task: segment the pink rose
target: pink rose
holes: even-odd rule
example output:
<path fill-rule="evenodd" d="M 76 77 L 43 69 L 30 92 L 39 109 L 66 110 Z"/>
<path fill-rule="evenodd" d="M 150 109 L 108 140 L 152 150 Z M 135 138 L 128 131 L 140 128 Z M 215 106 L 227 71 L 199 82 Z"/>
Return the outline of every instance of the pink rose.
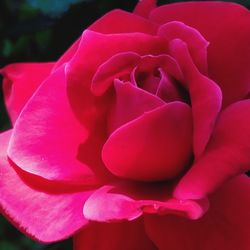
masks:
<path fill-rule="evenodd" d="M 250 103 L 248 99 L 250 87 L 250 12 L 237 4 L 222 2 L 191 2 L 156 6 L 154 0 L 141 0 L 132 14 L 117 9 L 110 12 L 90 26 L 56 63 L 22 63 L 9 65 L 2 69 L 5 100 L 14 128 L 0 135 L 0 202 L 3 213 L 22 231 L 34 239 L 44 242 L 54 242 L 74 235 L 74 250 L 89 249 L 114 249 L 227 250 L 248 250 L 250 243 L 250 180 L 243 173 L 250 168 Z"/>

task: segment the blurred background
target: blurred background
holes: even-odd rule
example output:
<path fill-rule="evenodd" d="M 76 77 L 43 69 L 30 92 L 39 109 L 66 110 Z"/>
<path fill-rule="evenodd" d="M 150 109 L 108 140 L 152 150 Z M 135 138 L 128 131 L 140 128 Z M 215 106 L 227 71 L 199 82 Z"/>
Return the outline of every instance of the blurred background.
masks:
<path fill-rule="evenodd" d="M 137 2 L 136 0 L 0 0 L 0 68 L 5 65 L 13 62 L 48 61 L 55 61 L 78 37 L 82 32 L 86 28 L 97 19 L 107 12 L 115 8 L 120 8 L 125 10 L 132 11 Z M 19 232 L 2 217 L 0 215 L 0 250 L 70 250 L 72 242 L 68 240 L 54 244 L 46 245 L 37 243 L 23 235 Z M 9 120 L 3 102 L 2 90 L 0 93 L 0 132 L 10 127 Z M 230 2 L 236 2 L 250 8 L 250 0 L 236 0 Z M 161 0 L 159 4 L 175 2 L 182 2 L 177 0 L 173 1 Z"/>

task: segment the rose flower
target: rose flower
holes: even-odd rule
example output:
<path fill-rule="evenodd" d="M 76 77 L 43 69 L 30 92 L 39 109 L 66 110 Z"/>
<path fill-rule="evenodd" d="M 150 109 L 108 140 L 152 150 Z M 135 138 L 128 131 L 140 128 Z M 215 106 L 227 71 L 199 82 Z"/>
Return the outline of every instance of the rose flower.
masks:
<path fill-rule="evenodd" d="M 14 128 L 0 134 L 0 203 L 3 214 L 20 230 L 34 239 L 43 242 L 53 242 L 74 236 L 74 250 L 88 249 L 199 250 L 248 250 L 250 243 L 250 180 L 245 174 L 250 165 L 250 102 L 248 98 L 250 87 L 250 12 L 238 4 L 222 2 L 189 2 L 165 5 L 157 7 L 155 1 L 142 0 L 137 5 L 133 13 L 117 10 L 111 11 L 91 25 L 56 63 L 18 63 L 4 67 L 1 71 L 4 77 L 3 86 L 5 102 Z"/>

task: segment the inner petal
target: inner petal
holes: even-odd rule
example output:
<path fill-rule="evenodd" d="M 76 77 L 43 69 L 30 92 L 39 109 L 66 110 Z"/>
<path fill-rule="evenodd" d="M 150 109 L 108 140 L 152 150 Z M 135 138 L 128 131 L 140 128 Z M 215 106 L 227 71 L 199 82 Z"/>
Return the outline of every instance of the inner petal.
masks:
<path fill-rule="evenodd" d="M 188 165 L 192 156 L 192 118 L 191 109 L 187 104 L 180 102 L 172 102 L 145 113 L 143 115 L 119 128 L 112 133 L 103 147 L 102 154 L 102 158 L 105 165 L 114 175 L 124 178 L 141 181 L 156 181 L 170 179 L 174 178 L 182 172 Z"/>

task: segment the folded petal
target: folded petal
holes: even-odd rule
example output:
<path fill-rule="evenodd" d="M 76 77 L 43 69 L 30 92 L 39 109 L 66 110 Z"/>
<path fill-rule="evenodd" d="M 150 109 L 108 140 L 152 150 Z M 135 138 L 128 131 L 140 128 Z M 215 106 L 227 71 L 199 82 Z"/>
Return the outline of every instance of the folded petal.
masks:
<path fill-rule="evenodd" d="M 248 250 L 250 242 L 250 234 L 249 230 L 250 226 L 250 201 L 249 197 L 250 187 L 250 181 L 248 176 L 241 176 L 233 179 L 227 183 L 210 197 L 210 207 L 208 211 L 201 219 L 194 221 L 172 215 L 160 216 L 146 216 L 145 220 L 146 230 L 147 234 L 157 246 L 161 250 L 169 249 L 174 250 L 223 250 L 233 250 L 237 249 L 242 250 Z"/>
<path fill-rule="evenodd" d="M 108 130 L 112 132 L 116 129 L 128 122 L 132 121 L 142 115 L 146 112 L 150 111 L 165 104 L 161 99 L 135 86 L 128 82 L 122 82 L 116 79 L 114 82 L 115 91 L 115 95 L 113 103 L 110 112 L 108 116 Z"/>
<path fill-rule="evenodd" d="M 90 220 L 102 222 L 110 222 L 126 220 L 130 221 L 134 220 L 144 214 L 175 214 L 193 219 L 197 219 L 201 217 L 208 208 L 208 204 L 206 199 L 198 201 L 187 200 L 183 201 L 173 198 L 172 193 L 172 186 L 168 183 L 146 183 L 120 182 L 105 186 L 102 187 L 92 194 L 85 204 L 83 210 L 84 216 Z"/>
<path fill-rule="evenodd" d="M 74 250 L 83 250 L 81 249 L 90 250 L 118 250 L 136 250 L 140 249 L 145 250 L 157 250 L 153 243 L 148 238 L 145 233 L 144 225 L 142 220 L 136 220 L 132 222 L 106 223 L 98 223 L 92 222 L 89 226 L 78 233 L 74 237 Z"/>
<path fill-rule="evenodd" d="M 13 162 L 20 168 L 25 171 L 49 180 L 58 181 L 74 185 L 91 185 L 96 183 L 96 178 L 93 169 L 79 160 L 78 155 L 79 146 L 87 139 L 88 134 L 83 126 L 76 118 L 70 106 L 67 94 L 67 87 L 65 77 L 65 66 L 63 65 L 44 82 L 38 90 L 32 97 L 27 104 L 16 122 L 10 142 L 8 150 L 8 155 Z"/>
<path fill-rule="evenodd" d="M 189 26 L 188 26 L 181 22 L 175 21 L 171 22 L 169 22 L 160 26 L 158 30 L 158 35 L 163 37 L 169 42 L 174 39 L 180 39 L 186 43 L 191 56 L 194 62 L 197 67 L 202 73 L 207 75 L 207 50 L 208 44 L 209 44 L 199 32 L 199 31 Z"/>
<path fill-rule="evenodd" d="M 128 77 L 129 78 L 131 71 L 135 68 L 138 63 L 141 57 L 137 54 L 132 52 L 126 52 L 122 53 L 119 53 L 113 56 L 101 65 L 97 70 L 93 78 L 91 86 L 91 89 L 94 95 L 101 95 L 114 83 L 114 79 L 118 78 L 119 79 L 124 79 L 124 77 Z"/>
<path fill-rule="evenodd" d="M 187 167 L 192 156 L 192 121 L 191 108 L 186 104 L 179 102 L 172 102 L 159 107 L 151 111 L 146 112 L 141 116 L 114 131 L 104 145 L 102 152 L 102 158 L 105 165 L 113 174 L 117 176 L 134 180 L 147 181 L 156 181 L 170 179 L 174 178 L 179 174 Z"/>
<path fill-rule="evenodd" d="M 201 157 L 181 180 L 176 189 L 175 194 L 178 198 L 185 199 L 199 199 L 206 196 L 208 194 L 213 192 L 228 179 L 246 171 L 250 169 L 250 146 L 249 142 L 250 138 L 250 120 L 249 116 L 250 112 L 250 100 L 244 100 L 231 105 L 222 112 L 216 126 L 211 139 L 205 152 Z"/>
<path fill-rule="evenodd" d="M 15 64 L 11 64 L 1 69 L 0 72 L 4 77 L 3 84 L 4 97 L 6 106 L 12 122 L 14 124 L 19 114 L 26 103 L 36 90 L 41 84 L 49 75 L 52 68 L 54 64 L 52 63 L 17 63 Z"/>
<path fill-rule="evenodd" d="M 219 2 L 213 1 L 201 2 L 193 2 L 169 4 L 161 6 L 153 10 L 150 15 L 149 19 L 158 23 L 163 24 L 172 21 L 180 21 L 198 30 L 210 44 L 208 51 L 208 56 L 209 76 L 218 83 L 222 90 L 223 94 L 223 101 L 224 107 L 242 98 L 247 95 L 250 89 L 250 72 L 248 66 L 250 63 L 250 35 L 249 31 L 250 19 L 250 12 L 242 6 L 234 3 Z"/>
<path fill-rule="evenodd" d="M 221 109 L 222 97 L 221 91 L 217 84 L 199 72 L 193 61 L 191 57 L 186 43 L 179 39 L 175 39 L 170 42 L 169 47 L 170 52 L 172 56 L 176 59 L 179 64 L 184 76 L 184 85 L 188 90 L 191 102 L 192 108 L 194 128 L 194 152 L 196 159 L 200 156 L 204 150 L 210 138 L 216 120 L 220 110 Z"/>
<path fill-rule="evenodd" d="M 9 162 L 6 155 L 7 147 L 11 133 L 10 131 L 0 134 L 0 207 L 3 214 L 20 230 L 36 240 L 43 242 L 52 242 L 67 238 L 69 237 L 82 227 L 88 223 L 82 213 L 82 208 L 84 203 L 91 193 L 91 191 L 84 191 L 72 193 L 68 192 L 62 193 L 57 192 L 51 193 L 34 188 L 23 180 L 12 167 Z"/>

